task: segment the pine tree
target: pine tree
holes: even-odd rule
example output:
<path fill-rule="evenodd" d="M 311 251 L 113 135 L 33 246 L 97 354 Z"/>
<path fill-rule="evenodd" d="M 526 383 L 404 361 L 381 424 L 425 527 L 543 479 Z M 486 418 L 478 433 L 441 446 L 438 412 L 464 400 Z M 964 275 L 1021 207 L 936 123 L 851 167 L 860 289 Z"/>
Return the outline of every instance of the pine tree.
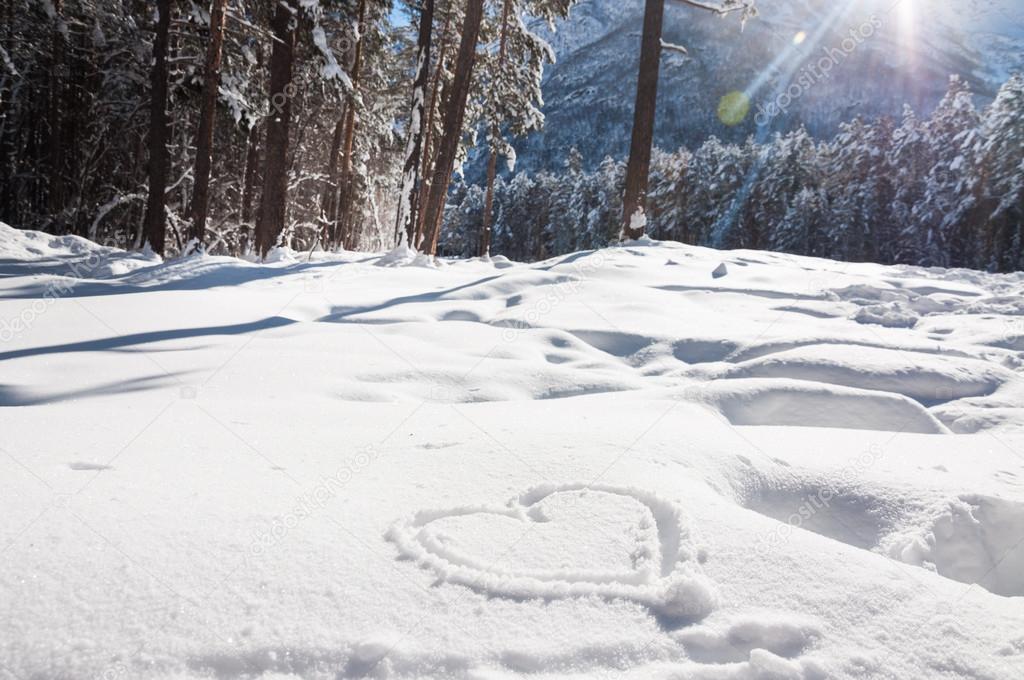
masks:
<path fill-rule="evenodd" d="M 714 173 L 710 180 L 709 194 L 710 204 L 706 209 L 711 222 L 709 243 L 714 247 L 727 249 L 751 247 L 752 234 L 746 233 L 741 217 L 748 204 L 750 186 L 749 181 L 756 176 L 755 166 L 763 164 L 766 150 L 755 145 L 749 138 L 745 146 L 729 145 L 713 145 L 710 150 L 718 154 L 714 162 Z"/>
<path fill-rule="evenodd" d="M 496 29 L 491 29 L 485 20 L 482 32 L 497 34 L 497 53 L 486 52 L 481 57 L 479 67 L 479 86 L 485 93 L 478 112 L 488 128 L 485 149 L 487 156 L 487 186 L 492 187 L 497 174 L 499 157 L 507 158 L 510 170 L 514 168 L 515 152 L 507 138 L 526 135 L 543 127 L 545 118 L 541 108 L 543 101 L 541 84 L 544 66 L 555 61 L 554 54 L 549 45 L 528 28 L 522 19 L 524 14 L 550 22 L 567 16 L 575 0 L 501 0 Z M 485 206 L 480 255 L 485 255 L 489 244 L 491 210 Z M 488 204 L 493 202 L 493 191 L 488 187 Z"/>
<path fill-rule="evenodd" d="M 544 228 L 546 241 L 550 244 L 551 251 L 555 253 L 571 252 L 577 249 L 579 228 L 587 211 L 580 210 L 581 204 L 586 204 L 589 199 L 585 196 L 583 162 L 582 156 L 576 147 L 571 147 L 564 164 L 564 171 L 545 185 L 551 187 L 552 194 L 550 200 L 552 207 L 548 220 Z"/>
<path fill-rule="evenodd" d="M 927 240 L 918 233 L 918 224 L 915 218 L 915 206 L 923 200 L 926 190 L 926 177 L 933 164 L 934 149 L 929 145 L 925 127 L 911 108 L 905 107 L 902 122 L 893 134 L 893 144 L 889 154 L 888 164 L 895 170 L 893 182 L 896 188 L 891 214 L 893 223 L 899 232 L 894 249 L 896 262 L 918 263 L 924 260 L 922 244 Z"/>
<path fill-rule="evenodd" d="M 892 173 L 888 165 L 888 158 L 892 145 L 892 130 L 890 121 L 866 122 L 858 118 L 852 122 L 841 126 L 840 132 L 829 147 L 829 161 L 826 167 L 827 187 L 829 194 L 829 221 L 827 228 L 830 245 L 829 252 L 840 258 L 857 261 L 879 261 L 882 257 L 891 262 L 897 254 L 894 245 L 895 233 L 891 226 L 891 217 L 888 210 L 896 193 L 891 182 Z"/>
<path fill-rule="evenodd" d="M 816 153 L 815 145 L 806 129 L 802 127 L 786 135 L 776 135 L 760 153 L 761 160 L 746 181 L 747 194 L 738 219 L 744 234 L 743 240 L 745 247 L 760 249 L 767 247 L 773 229 L 784 216 L 793 198 L 801 189 L 813 186 L 819 173 L 814 164 Z M 752 147 L 748 147 L 752 155 L 756 153 Z"/>
<path fill-rule="evenodd" d="M 931 149 L 931 166 L 925 178 L 924 194 L 912 211 L 917 235 L 924 237 L 921 246 L 924 264 L 942 266 L 970 266 L 979 260 L 975 248 L 979 234 L 973 233 L 972 218 L 976 208 L 976 182 L 974 150 L 980 118 L 974 106 L 968 85 L 955 75 L 950 81 L 949 90 L 933 114 L 926 127 L 927 143 Z"/>
<path fill-rule="evenodd" d="M 674 240 L 689 244 L 692 238 L 685 218 L 689 196 L 688 187 L 688 174 L 690 170 L 691 156 L 687 150 L 683 149 L 673 153 L 667 153 L 655 148 L 652 158 L 650 188 L 647 201 L 649 225 L 649 231 L 654 238 L 662 240 Z"/>
<path fill-rule="evenodd" d="M 1005 83 L 984 115 L 982 130 L 977 152 L 980 167 L 979 196 L 980 217 L 987 222 L 983 229 L 981 265 L 995 270 L 1008 271 L 1024 267 L 1022 248 L 1024 244 L 1024 75 L 1016 74 Z"/>
<path fill-rule="evenodd" d="M 782 219 L 772 233 L 769 243 L 769 249 L 800 255 L 813 256 L 821 256 L 825 251 L 822 241 L 827 227 L 826 219 L 828 214 L 827 201 L 824 190 L 805 187 L 793 197 Z"/>
<path fill-rule="evenodd" d="M 459 147 L 476 56 L 476 47 L 483 15 L 483 0 L 467 0 L 464 20 L 451 91 L 448 96 L 443 121 L 444 131 L 440 142 L 432 180 L 425 208 L 425 232 L 427 236 L 426 252 L 435 255 L 450 181 Z"/>

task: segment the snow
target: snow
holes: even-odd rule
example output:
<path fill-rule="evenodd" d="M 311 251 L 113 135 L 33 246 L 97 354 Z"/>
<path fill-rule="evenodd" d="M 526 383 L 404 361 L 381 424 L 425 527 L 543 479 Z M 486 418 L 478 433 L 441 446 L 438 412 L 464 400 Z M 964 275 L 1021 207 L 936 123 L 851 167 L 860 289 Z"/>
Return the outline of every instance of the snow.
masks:
<path fill-rule="evenodd" d="M 267 265 L 202 254 L 173 261 L 0 226 L 0 677 L 251 678 L 1006 678 L 1024 677 L 1024 491 L 1023 276 L 847 263 L 749 251 L 720 251 L 644 240 L 527 265 L 502 259 L 434 260 L 404 248 L 390 253 L 295 253 L 281 248 Z M 913 311 L 913 324 L 866 324 L 860 310 L 879 305 Z"/>

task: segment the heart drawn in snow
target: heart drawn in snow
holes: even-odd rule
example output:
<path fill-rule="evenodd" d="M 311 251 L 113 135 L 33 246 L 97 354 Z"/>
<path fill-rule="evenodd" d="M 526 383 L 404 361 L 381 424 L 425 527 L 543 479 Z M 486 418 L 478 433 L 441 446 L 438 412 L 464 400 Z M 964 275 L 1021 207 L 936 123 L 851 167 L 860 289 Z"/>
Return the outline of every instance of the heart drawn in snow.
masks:
<path fill-rule="evenodd" d="M 489 594 L 523 599 L 586 596 L 629 599 L 644 604 L 660 615 L 676 619 L 698 620 L 715 608 L 716 598 L 712 582 L 701 573 L 685 516 L 673 502 L 639 489 L 605 485 L 565 484 L 541 486 L 527 491 L 504 506 L 471 506 L 421 512 L 393 526 L 386 534 L 404 556 L 437 573 L 442 580 L 464 585 Z"/>

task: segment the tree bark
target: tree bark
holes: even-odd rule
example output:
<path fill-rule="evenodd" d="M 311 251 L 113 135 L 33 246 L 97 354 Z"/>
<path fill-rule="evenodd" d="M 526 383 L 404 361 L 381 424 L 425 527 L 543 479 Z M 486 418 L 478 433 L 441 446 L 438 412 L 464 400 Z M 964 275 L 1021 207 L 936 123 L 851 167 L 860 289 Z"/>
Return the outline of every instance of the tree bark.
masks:
<path fill-rule="evenodd" d="M 52 4 L 54 11 L 54 18 L 52 38 L 52 69 L 51 67 L 47 121 L 48 126 L 47 151 L 49 171 L 47 198 L 47 207 L 51 217 L 59 217 L 64 208 L 64 155 L 63 124 L 64 82 L 67 68 L 65 43 L 64 0 L 54 0 Z M 65 226 L 59 223 L 56 226 L 57 231 L 63 231 Z"/>
<path fill-rule="evenodd" d="M 213 0 L 210 16 L 210 35 L 206 58 L 203 96 L 196 144 L 197 148 L 194 175 L 194 186 L 190 215 L 191 219 L 190 240 L 194 241 L 196 249 L 202 249 L 206 241 L 205 235 L 209 204 L 209 183 L 212 161 L 212 152 L 215 114 L 220 80 L 224 36 L 226 0 Z"/>
<path fill-rule="evenodd" d="M 342 113 L 335 125 L 326 170 L 327 179 L 322 190 L 321 201 L 321 218 L 323 225 L 321 240 L 325 249 L 330 247 L 332 238 L 331 227 L 336 220 L 336 210 L 338 194 L 338 163 L 340 150 L 344 136 L 345 124 L 347 117 L 347 108 Z"/>
<path fill-rule="evenodd" d="M 480 257 L 489 257 L 494 196 L 494 189 L 497 167 L 497 153 L 491 148 L 489 155 L 487 174 L 487 184 L 485 202 L 480 235 L 478 253 Z M 511 0 L 504 0 L 502 14 L 498 65 L 499 71 L 504 67 L 506 56 L 506 50 L 508 19 L 511 4 Z M 495 122 L 491 129 L 491 138 L 497 138 L 500 134 L 500 127 Z"/>
<path fill-rule="evenodd" d="M 636 239 L 644 236 L 643 219 L 634 219 L 643 216 L 646 202 L 656 109 L 657 90 L 660 62 L 664 0 L 646 0 L 639 70 L 630 153 L 626 174 L 621 236 L 625 239 Z"/>
<path fill-rule="evenodd" d="M 400 244 L 413 245 L 417 218 L 419 190 L 418 184 L 424 131 L 426 89 L 428 81 L 434 9 L 434 0 L 424 0 L 424 5 L 421 10 L 418 39 L 417 66 L 414 82 L 405 162 L 403 170 L 403 178 L 396 221 L 396 239 Z"/>
<path fill-rule="evenodd" d="M 167 51 L 171 9 L 171 0 L 158 0 L 157 7 L 159 13 L 153 45 L 153 63 L 151 71 L 151 87 L 148 178 L 149 184 L 144 230 L 146 241 L 154 252 L 162 256 L 165 251 L 166 223 L 166 207 L 165 202 L 170 161 L 168 148 L 169 128 L 167 111 L 168 81 Z"/>
<path fill-rule="evenodd" d="M 274 39 L 271 57 L 269 62 L 270 78 L 270 115 L 267 121 L 265 164 L 262 193 L 256 228 L 256 246 L 261 257 L 265 257 L 270 250 L 275 247 L 285 225 L 287 194 L 287 161 L 291 112 L 292 78 L 296 30 L 297 8 L 294 0 L 288 0 L 277 3 L 271 26 Z"/>
<path fill-rule="evenodd" d="M 445 22 L 441 38 L 441 47 L 433 80 L 431 96 L 427 112 L 427 120 L 423 144 L 423 153 L 421 173 L 421 185 L 419 191 L 418 204 L 420 208 L 417 216 L 415 237 L 412 243 L 414 248 L 419 249 L 424 235 L 424 212 L 422 208 L 425 204 L 431 181 L 431 175 L 436 157 L 433 147 L 435 120 L 440 92 L 441 80 L 450 45 L 449 36 L 453 15 L 453 0 L 449 0 L 446 10 Z"/>
<path fill-rule="evenodd" d="M 352 213 L 354 200 L 352 183 L 352 158 L 357 121 L 356 110 L 356 96 L 358 92 L 362 57 L 366 0 L 360 0 L 358 7 L 358 25 L 360 34 L 356 42 L 351 77 L 353 93 L 345 112 L 345 129 L 342 147 L 342 158 L 340 176 L 340 189 L 332 242 L 332 246 L 339 244 L 348 249 L 354 246 L 354 219 Z"/>
<path fill-rule="evenodd" d="M 13 122 L 13 108 L 11 100 L 14 92 L 13 83 L 6 79 L 0 79 L 6 86 L 0 90 L 0 139 L 0 220 L 10 224 L 18 224 L 15 183 L 16 170 L 15 149 L 15 130 Z M 14 27 L 13 4 L 12 0 L 4 0 L 1 24 L 3 28 L 3 45 L 9 55 L 14 53 L 13 42 Z"/>
<path fill-rule="evenodd" d="M 249 224 L 253 221 L 252 206 L 255 194 L 259 167 L 259 124 L 254 122 L 248 132 L 244 182 L 240 215 L 242 224 Z"/>
<path fill-rule="evenodd" d="M 426 252 L 432 255 L 436 254 L 440 229 L 450 181 L 462 133 L 466 104 L 470 87 L 483 11 L 483 0 L 468 0 L 450 97 L 446 103 L 444 117 L 444 127 L 425 210 L 425 223 L 429 236 L 429 247 Z"/>

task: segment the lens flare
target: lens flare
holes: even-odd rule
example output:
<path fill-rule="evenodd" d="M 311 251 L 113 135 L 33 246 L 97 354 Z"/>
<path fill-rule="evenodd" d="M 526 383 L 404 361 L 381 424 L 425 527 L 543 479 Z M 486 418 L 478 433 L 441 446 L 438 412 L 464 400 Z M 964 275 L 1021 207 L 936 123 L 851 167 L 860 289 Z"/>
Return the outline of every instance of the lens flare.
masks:
<path fill-rule="evenodd" d="M 732 91 L 721 98 L 717 111 L 720 122 L 731 127 L 740 124 L 746 119 L 751 107 L 751 101 L 749 96 L 745 93 L 741 91 Z"/>
<path fill-rule="evenodd" d="M 906 50 L 912 47 L 915 41 L 918 16 L 916 4 L 916 0 L 900 0 L 895 9 L 898 21 L 898 27 L 901 43 Z"/>

